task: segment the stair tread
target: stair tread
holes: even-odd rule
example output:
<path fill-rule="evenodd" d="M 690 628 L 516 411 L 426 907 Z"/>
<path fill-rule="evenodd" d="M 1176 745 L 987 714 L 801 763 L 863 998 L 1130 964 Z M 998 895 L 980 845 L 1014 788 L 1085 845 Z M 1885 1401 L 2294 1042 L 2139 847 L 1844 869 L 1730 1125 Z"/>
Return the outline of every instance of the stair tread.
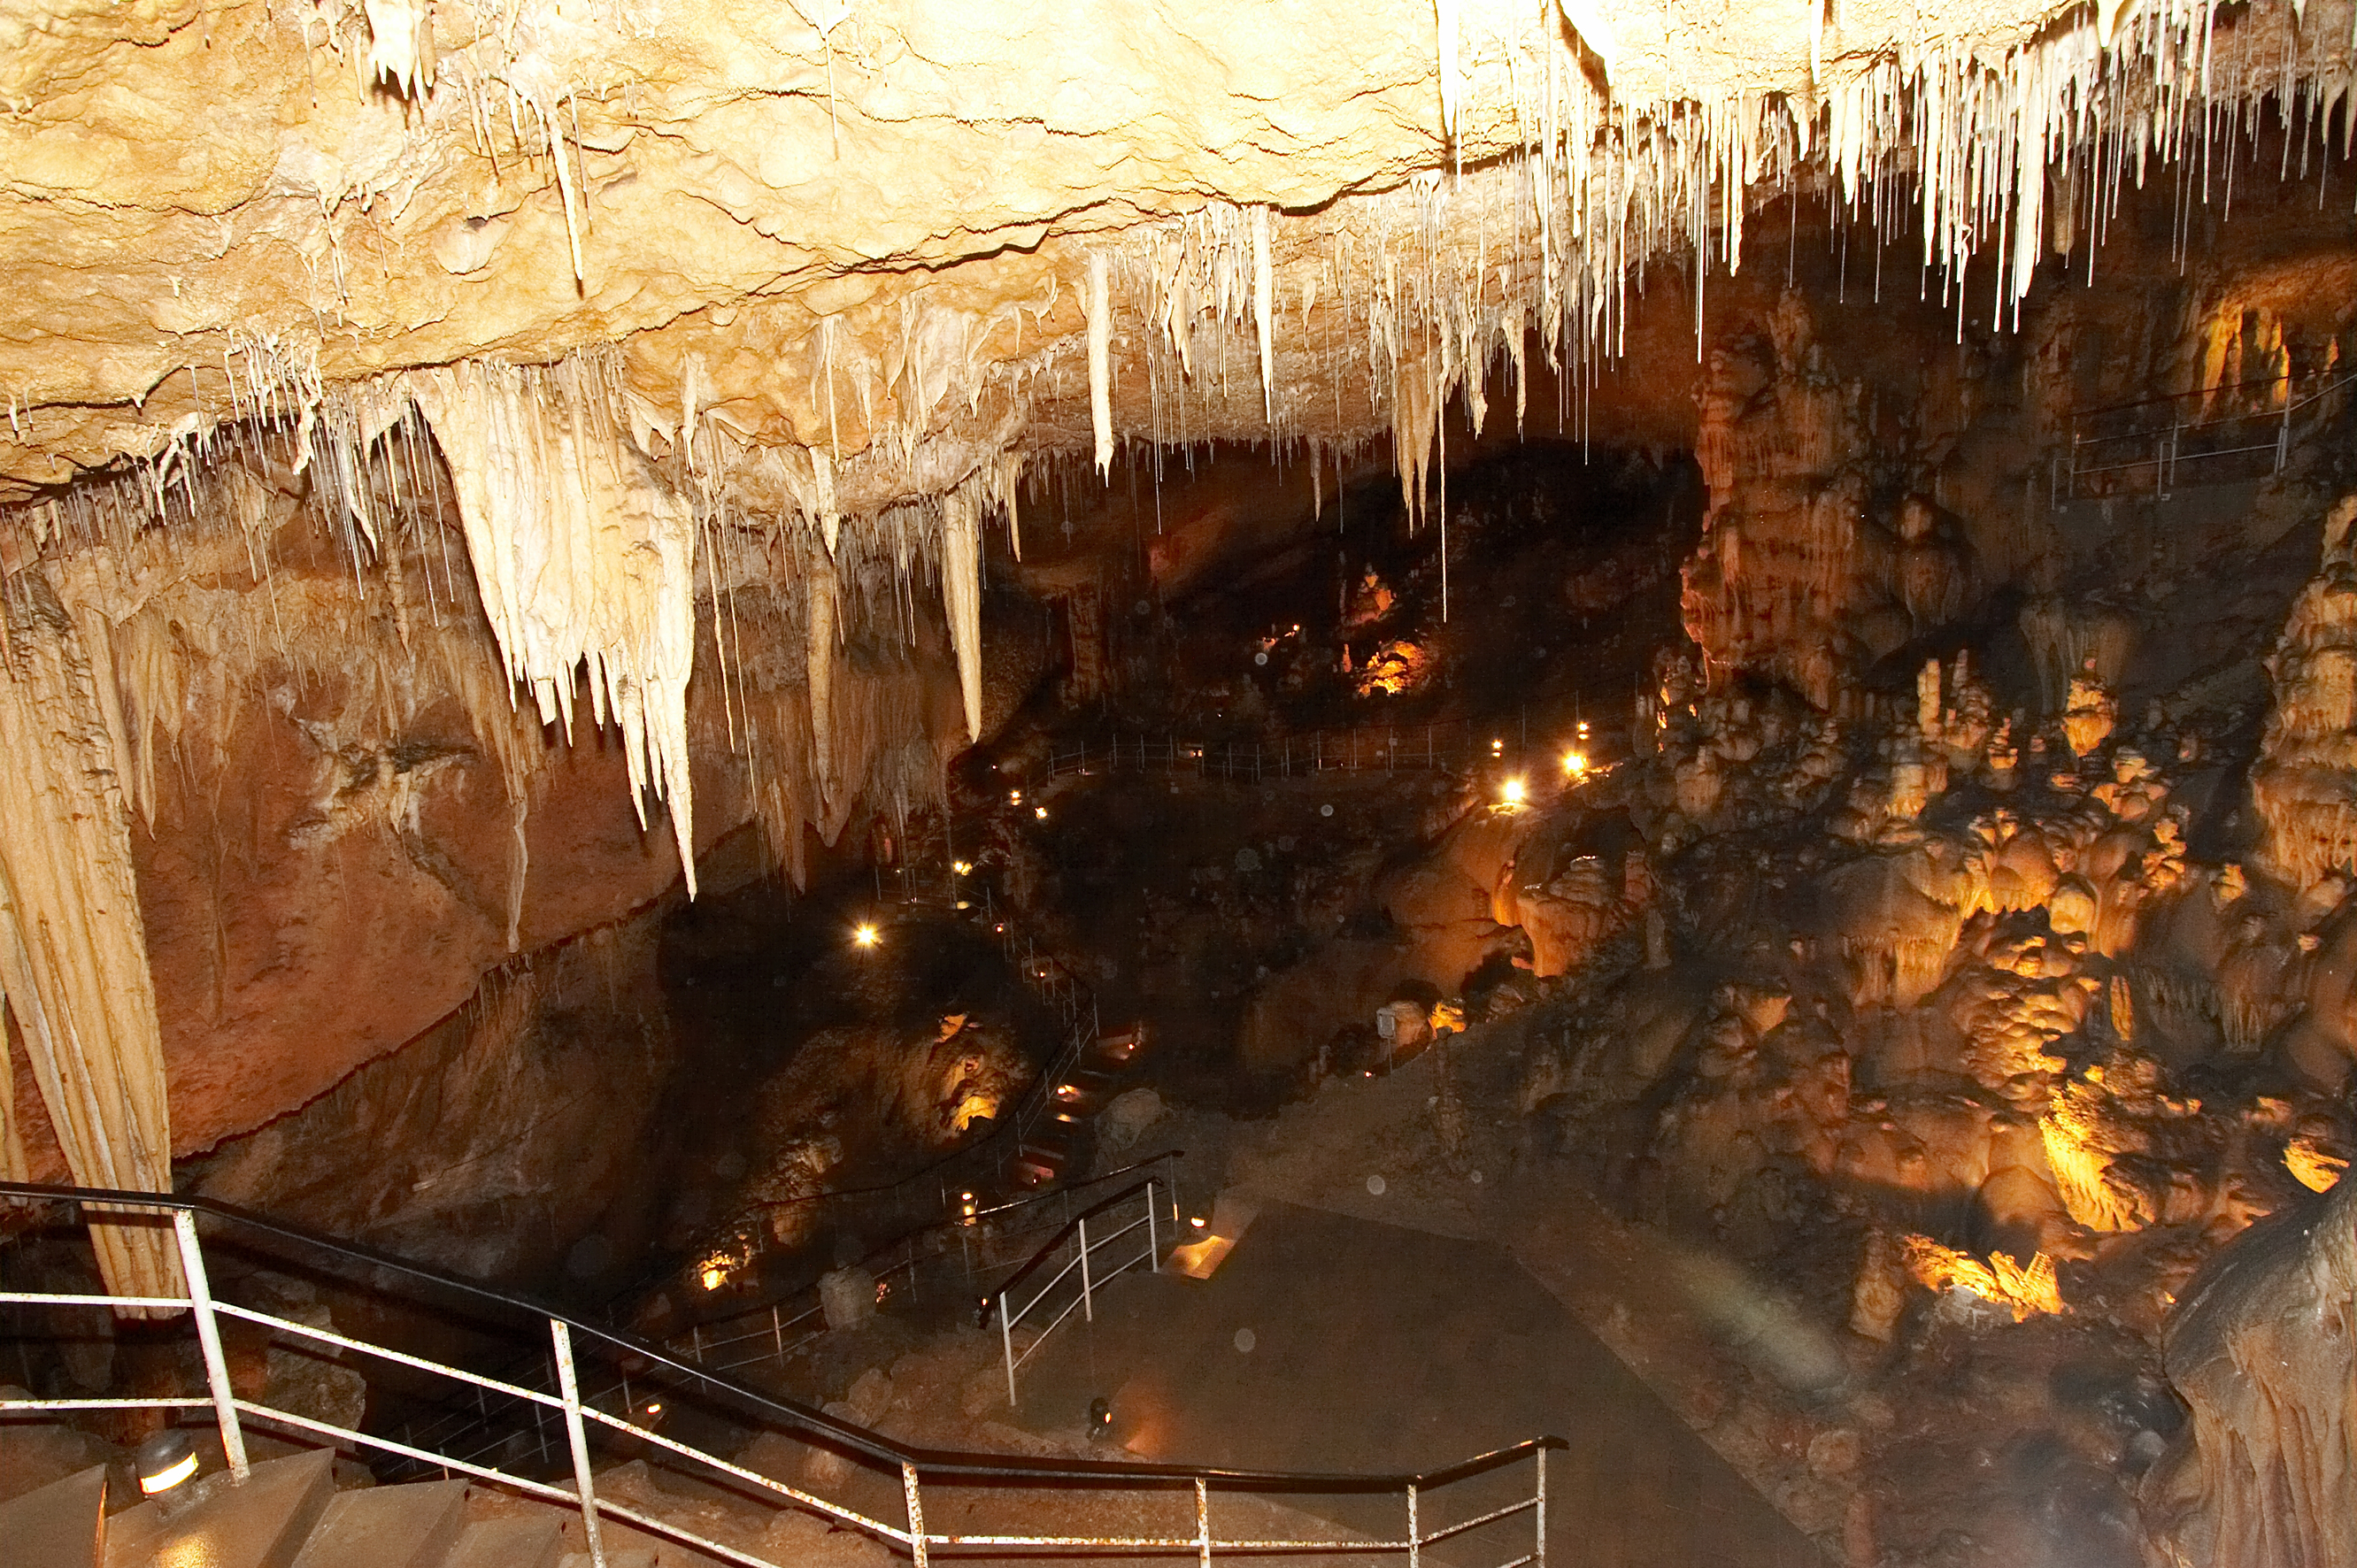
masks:
<path fill-rule="evenodd" d="M 562 1534 L 558 1520 L 549 1518 L 513 1517 L 480 1520 L 468 1526 L 447 1558 L 443 1568 L 555 1568 L 562 1554 Z"/>
<path fill-rule="evenodd" d="M 295 1561 L 295 1568 L 438 1568 L 463 1527 L 467 1482 L 438 1481 L 340 1492 L 332 1498 Z"/>
<path fill-rule="evenodd" d="M 0 1541 L 6 1541 L 9 1561 L 17 1568 L 91 1568 L 104 1544 L 103 1509 L 107 1479 L 107 1468 L 102 1466 L 74 1473 L 0 1505 Z"/>
<path fill-rule="evenodd" d="M 320 1448 L 255 1465 L 245 1485 L 232 1487 L 221 1473 L 192 1484 L 203 1490 L 168 1516 L 150 1499 L 109 1520 L 105 1568 L 144 1568 L 152 1563 L 204 1563 L 208 1568 L 290 1568 L 309 1530 L 323 1514 L 332 1496 L 333 1450 Z"/>

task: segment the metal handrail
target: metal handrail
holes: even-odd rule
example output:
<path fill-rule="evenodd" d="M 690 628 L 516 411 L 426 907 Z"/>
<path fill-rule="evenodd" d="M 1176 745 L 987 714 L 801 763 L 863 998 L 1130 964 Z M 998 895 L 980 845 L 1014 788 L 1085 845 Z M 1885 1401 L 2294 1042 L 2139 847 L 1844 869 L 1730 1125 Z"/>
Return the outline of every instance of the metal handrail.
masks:
<path fill-rule="evenodd" d="M 2288 399 L 2278 408 L 2230 412 L 2204 420 L 2167 419 L 2106 434 L 2083 434 L 2085 424 L 2102 414 L 2123 413 L 2199 398 L 2206 399 L 2251 387 L 2287 385 L 2299 381 L 2316 381 L 2325 371 L 2300 378 L 2287 375 L 2155 398 L 2090 412 L 2074 418 L 2070 441 L 2052 449 L 2051 504 L 2080 499 L 2081 481 L 2106 475 L 2152 470 L 2154 494 L 2165 498 L 2174 487 L 2179 467 L 2262 453 L 2272 454 L 2271 472 L 2280 472 L 2288 458 L 2296 419 L 2357 381 L 2357 371 L 2325 380 L 2304 396 Z M 2184 450 L 2187 438 L 2232 427 L 2254 428 L 2263 423 L 2276 427 L 2272 438 L 2211 449 Z M 2082 460 L 2099 447 L 2137 446 L 2139 455 L 2093 464 Z"/>
<path fill-rule="evenodd" d="M 992 1293 L 999 1323 L 1010 1408 L 1019 1404 L 1016 1370 L 1078 1306 L 1093 1322 L 1093 1293 L 1101 1284 L 1143 1262 L 1150 1269 L 1159 1268 L 1160 1252 L 1157 1230 L 1157 1179 L 1149 1176 L 1082 1211 Z M 1019 1357 L 1014 1349 L 1013 1329 L 1077 1269 L 1081 1278 L 1080 1294 L 1051 1319 Z M 1096 1249 L 1113 1246 L 1142 1226 L 1147 1230 L 1144 1252 L 1125 1258 L 1101 1273 L 1092 1273 L 1092 1259 Z M 1143 1194 L 1143 1217 L 1092 1241 L 1088 1228 L 1089 1221 Z M 1076 1255 L 1044 1283 L 1029 1301 L 1017 1307 L 1013 1303 L 1014 1292 L 1077 1238 Z M 1174 1230 L 1178 1218 L 1174 1198 L 1172 1213 Z"/>
<path fill-rule="evenodd" d="M 1541 1449 L 1567 1446 L 1560 1437 L 1540 1437 L 1432 1471 L 1359 1474 L 1276 1471 L 1124 1461 L 1056 1460 L 926 1449 L 910 1445 L 791 1398 L 741 1384 L 674 1356 L 667 1348 L 629 1332 L 585 1322 L 541 1302 L 354 1242 L 344 1241 L 202 1196 L 0 1181 L 0 1197 L 172 1214 L 189 1297 L 155 1297 L 91 1293 L 0 1292 L 0 1305 L 44 1305 L 192 1310 L 206 1346 L 209 1374 L 221 1353 L 210 1326 L 223 1314 L 554 1407 L 565 1405 L 564 1396 L 526 1389 L 308 1325 L 290 1322 L 210 1298 L 193 1219 L 199 1214 L 357 1263 L 420 1280 L 466 1297 L 542 1317 L 567 1339 L 580 1334 L 698 1382 L 722 1389 L 787 1423 L 886 1465 L 914 1466 L 923 1474 L 950 1478 L 1116 1482 L 1208 1480 L 1257 1489 L 1366 1493 L 1444 1485 Z M 221 1404 L 228 1391 L 224 1360 L 214 1398 L 0 1401 L 0 1409 L 193 1408 Z M 727 1463 L 599 1412 L 583 1414 L 726 1470 Z M 337 1434 L 382 1448 L 384 1439 L 339 1431 Z M 413 1455 L 439 1464 L 440 1455 Z M 254 1402 L 228 1400 L 242 1408 Z"/>

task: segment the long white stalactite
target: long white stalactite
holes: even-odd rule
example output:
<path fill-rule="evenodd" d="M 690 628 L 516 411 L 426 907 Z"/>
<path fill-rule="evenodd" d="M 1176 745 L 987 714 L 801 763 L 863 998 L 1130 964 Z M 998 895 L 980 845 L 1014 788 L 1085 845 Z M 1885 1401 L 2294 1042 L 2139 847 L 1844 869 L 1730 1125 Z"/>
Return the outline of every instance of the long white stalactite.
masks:
<path fill-rule="evenodd" d="M 172 1187 L 170 1128 L 159 1021 L 132 858 L 129 807 L 101 695 L 113 671 L 91 667 L 92 652 L 44 581 L 13 583 L 0 663 L 0 983 L 72 1177 L 81 1186 L 166 1192 Z M 159 1296 L 182 1294 L 178 1266 L 167 1233 L 148 1226 L 92 1225 L 102 1275 L 115 1294 Z"/>
<path fill-rule="evenodd" d="M 414 376 L 409 383 L 449 462 L 472 566 L 484 608 L 512 678 L 530 686 L 542 720 L 572 733 L 576 679 L 586 671 L 596 724 L 616 723 L 621 733 L 641 827 L 649 789 L 666 800 L 690 897 L 696 889 L 685 695 L 694 663 L 695 526 L 690 508 L 668 489 L 610 420 L 610 408 L 577 381 L 585 374 L 576 362 L 545 373 L 474 361 Z"/>

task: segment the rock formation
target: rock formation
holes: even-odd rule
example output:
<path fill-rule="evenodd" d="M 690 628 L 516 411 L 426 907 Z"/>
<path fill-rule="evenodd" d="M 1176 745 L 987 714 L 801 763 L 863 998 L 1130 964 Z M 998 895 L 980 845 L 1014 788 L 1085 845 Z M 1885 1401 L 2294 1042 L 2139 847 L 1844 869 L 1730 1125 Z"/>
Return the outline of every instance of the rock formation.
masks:
<path fill-rule="evenodd" d="M 2150 1561 L 2176 1567 L 2341 1563 L 2357 1557 L 2350 1412 L 2357 1271 L 2357 1184 L 2346 1184 L 2254 1226 L 2189 1282 L 2164 1348 L 2170 1380 L 2190 1407 L 2190 1421 L 2176 1444 L 2152 1469 L 2142 1487 Z"/>

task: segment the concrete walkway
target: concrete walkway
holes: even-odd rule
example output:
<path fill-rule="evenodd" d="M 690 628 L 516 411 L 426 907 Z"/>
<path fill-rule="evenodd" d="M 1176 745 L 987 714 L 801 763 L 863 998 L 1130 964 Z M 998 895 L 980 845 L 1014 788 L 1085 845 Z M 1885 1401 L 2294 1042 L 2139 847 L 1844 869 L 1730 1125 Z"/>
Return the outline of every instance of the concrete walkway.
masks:
<path fill-rule="evenodd" d="M 1254 1468 L 1340 1472 L 1430 1470 L 1539 1434 L 1561 1435 L 1572 1445 L 1549 1460 L 1549 1562 L 1560 1568 L 1816 1568 L 1817 1551 L 1522 1267 L 1497 1246 L 1290 1204 L 1270 1203 L 1211 1281 L 1127 1275 L 1099 1294 L 1094 1325 L 1074 1316 L 1026 1367 L 1020 1419 L 1041 1431 L 1072 1431 L 1098 1394 L 1113 1399 L 1117 1442 L 1141 1458 Z M 1426 1527 L 1484 1510 L 1529 1487 L 1529 1466 L 1426 1502 Z M 1527 1522 L 1496 1526 L 1429 1555 L 1466 1568 L 1499 1563 L 1531 1549 Z M 1397 1536 L 1404 1527 L 1357 1498 L 1303 1499 L 1299 1503 L 1356 1531 Z"/>

